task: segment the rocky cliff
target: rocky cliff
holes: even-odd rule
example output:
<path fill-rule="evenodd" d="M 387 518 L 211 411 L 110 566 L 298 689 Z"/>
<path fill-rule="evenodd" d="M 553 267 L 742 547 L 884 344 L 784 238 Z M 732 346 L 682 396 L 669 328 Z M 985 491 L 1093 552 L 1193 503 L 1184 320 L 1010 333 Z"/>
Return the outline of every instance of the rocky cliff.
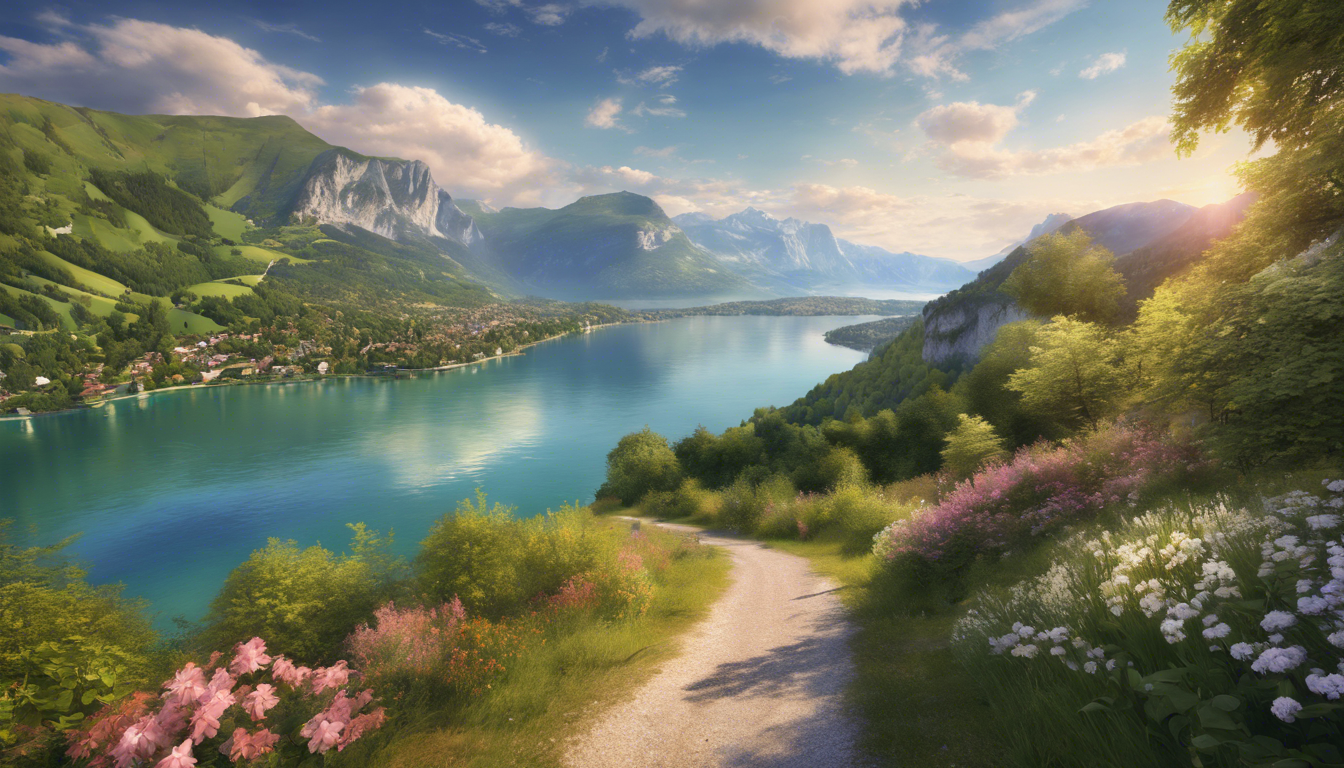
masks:
<path fill-rule="evenodd" d="M 300 217 L 312 217 L 325 224 L 353 225 L 395 240 L 418 236 L 448 238 L 469 247 L 478 243 L 483 238 L 473 219 L 456 207 L 448 193 L 439 187 L 424 162 L 363 157 L 344 149 L 333 149 L 319 155 L 312 163 L 295 202 L 294 214 Z"/>

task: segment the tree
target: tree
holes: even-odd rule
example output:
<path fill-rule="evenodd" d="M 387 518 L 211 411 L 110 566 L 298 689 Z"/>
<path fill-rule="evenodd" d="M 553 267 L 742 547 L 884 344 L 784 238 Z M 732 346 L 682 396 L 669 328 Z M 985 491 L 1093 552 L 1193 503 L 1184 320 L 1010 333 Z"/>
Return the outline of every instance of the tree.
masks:
<path fill-rule="evenodd" d="M 682 471 L 676 456 L 665 437 L 653 432 L 646 426 L 643 430 L 624 436 L 607 456 L 607 479 L 596 495 L 600 497 L 616 497 L 626 504 L 634 504 L 648 491 L 670 491 L 675 489 L 681 481 Z"/>
<path fill-rule="evenodd" d="M 981 417 L 961 414 L 959 426 L 945 437 L 946 445 L 942 452 L 943 469 L 957 479 L 970 478 L 982 465 L 991 460 L 1003 460 L 1007 455 L 1002 440 L 996 433 L 992 425 Z"/>
<path fill-rule="evenodd" d="M 1025 320 L 1005 325 L 998 329 L 994 341 L 982 349 L 979 360 L 973 369 L 959 379 L 953 391 L 965 401 L 968 413 L 982 417 L 1013 447 L 1022 446 L 1053 435 L 1053 422 L 1023 407 L 1021 394 L 1007 387 L 1010 375 L 1030 365 L 1031 347 L 1037 344 L 1036 333 L 1043 323 L 1036 320 Z"/>
<path fill-rule="evenodd" d="M 1034 412 L 1044 415 L 1067 413 L 1075 420 L 1095 429 L 1103 419 L 1114 412 L 1123 384 L 1122 370 L 1117 360 L 1118 345 L 1099 325 L 1059 316 L 1038 331 L 1038 346 L 1031 347 L 1031 366 L 1015 373 L 1009 379 L 1008 388 L 1022 393 L 1023 404 Z"/>
<path fill-rule="evenodd" d="M 1068 234 L 1052 233 L 1039 238 L 1029 246 L 1029 258 L 1017 267 L 1003 284 L 1002 289 L 1033 315 L 1048 317 L 1059 315 L 1074 316 L 1087 322 L 1111 323 L 1119 314 L 1119 303 L 1125 292 L 1123 280 L 1113 267 L 1114 256 L 1106 248 L 1094 245 L 1089 235 L 1080 229 Z"/>

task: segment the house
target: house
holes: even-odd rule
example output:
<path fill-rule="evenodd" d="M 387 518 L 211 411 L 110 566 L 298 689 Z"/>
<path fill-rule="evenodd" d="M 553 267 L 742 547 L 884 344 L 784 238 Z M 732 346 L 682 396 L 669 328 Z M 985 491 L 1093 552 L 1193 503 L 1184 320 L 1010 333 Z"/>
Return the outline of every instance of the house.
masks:
<path fill-rule="evenodd" d="M 322 375 L 327 374 L 329 369 L 329 365 L 327 361 L 323 361 L 318 364 L 317 368 L 317 372 Z"/>

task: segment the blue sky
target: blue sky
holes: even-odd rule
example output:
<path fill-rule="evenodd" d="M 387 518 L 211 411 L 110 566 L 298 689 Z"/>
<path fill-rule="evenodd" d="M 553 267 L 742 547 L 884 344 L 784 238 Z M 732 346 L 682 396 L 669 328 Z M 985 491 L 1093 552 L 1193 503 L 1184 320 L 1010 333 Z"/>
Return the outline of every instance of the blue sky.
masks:
<path fill-rule="evenodd" d="M 1247 155 L 1248 143 L 1239 133 L 1212 137 L 1192 159 L 1177 160 L 1165 140 L 1171 81 L 1166 57 L 1184 41 L 1170 34 L 1160 0 L 927 0 L 733 0 L 489 0 L 290 3 L 19 2 L 0 21 L 0 89 L 86 106 L 136 113 L 288 114 L 325 139 L 366 153 L 424 159 L 450 193 L 503 205 L 563 205 L 581 195 L 626 189 L 653 196 L 672 214 L 696 210 L 724 216 L 748 205 L 829 224 L 843 236 L 897 250 L 968 260 L 993 253 L 1053 211 L 1083 214 L 1116 203 L 1170 198 L 1198 205 L 1222 201 L 1238 191 L 1228 169 Z"/>

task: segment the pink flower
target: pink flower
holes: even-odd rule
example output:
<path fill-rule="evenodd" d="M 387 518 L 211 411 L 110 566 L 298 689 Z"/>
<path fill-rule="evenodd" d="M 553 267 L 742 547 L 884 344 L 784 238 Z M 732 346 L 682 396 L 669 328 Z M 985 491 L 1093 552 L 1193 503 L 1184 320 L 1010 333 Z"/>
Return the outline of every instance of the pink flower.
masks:
<path fill-rule="evenodd" d="M 256 721 L 264 719 L 266 712 L 278 704 L 279 698 L 274 694 L 275 688 L 271 684 L 258 684 L 256 690 L 246 696 L 243 701 L 243 709 Z"/>
<path fill-rule="evenodd" d="M 160 749 L 168 749 L 175 741 L 176 735 L 186 726 L 186 715 L 184 706 L 171 702 L 165 702 L 163 707 L 145 728 L 145 735 Z"/>
<path fill-rule="evenodd" d="M 313 693 L 320 693 L 326 689 L 340 687 L 346 685 L 349 679 L 349 672 L 346 661 L 342 660 L 328 667 L 319 668 L 313 672 Z"/>
<path fill-rule="evenodd" d="M 157 750 L 157 746 L 145 733 L 146 721 L 153 723 L 152 718 L 145 719 L 127 728 L 117 745 L 110 751 L 110 755 L 114 761 L 116 768 L 128 768 L 138 760 L 146 760 Z"/>
<path fill-rule="evenodd" d="M 345 726 L 345 723 L 328 720 L 322 715 L 317 715 L 301 732 L 302 737 L 309 738 L 309 747 L 310 753 L 324 753 L 336 745 Z"/>
<path fill-rule="evenodd" d="M 230 675 L 226 669 L 222 668 L 216 670 L 210 682 L 206 687 L 206 689 L 196 701 L 202 703 L 211 699 L 216 693 L 230 691 L 233 687 L 235 683 L 235 679 Z"/>
<path fill-rule="evenodd" d="M 354 718 L 345 729 L 336 749 L 341 751 L 352 742 L 356 740 L 366 733 L 382 726 L 385 721 L 385 710 L 380 707 L 371 712 Z"/>
<path fill-rule="evenodd" d="M 272 750 L 279 737 L 267 729 L 263 729 L 254 734 L 249 734 L 244 728 L 237 728 L 229 739 L 221 745 L 220 750 L 221 754 L 226 754 L 232 762 L 249 761 L 266 754 Z"/>
<path fill-rule="evenodd" d="M 196 765 L 197 761 L 192 755 L 192 741 L 188 739 L 173 749 L 169 755 L 156 764 L 155 768 L 191 768 Z"/>
<path fill-rule="evenodd" d="M 371 689 L 364 689 L 357 694 L 353 701 L 353 705 L 352 710 L 357 712 L 370 702 L 373 698 L 373 693 Z"/>
<path fill-rule="evenodd" d="M 296 688 L 300 686 L 311 673 L 310 669 L 306 667 L 297 667 L 289 660 L 283 656 L 277 656 L 272 665 L 272 673 L 275 678 Z"/>
<path fill-rule="evenodd" d="M 192 727 L 191 740 L 198 744 L 205 739 L 216 735 L 220 727 L 219 719 L 229 707 L 236 703 L 233 695 L 225 691 L 218 691 L 192 715 L 191 721 Z"/>
<path fill-rule="evenodd" d="M 236 675 L 251 673 L 260 669 L 272 661 L 271 657 L 266 654 L 266 645 L 260 637 L 255 637 L 244 644 L 240 643 L 235 648 L 235 655 L 228 669 Z"/>
<path fill-rule="evenodd" d="M 173 679 L 165 682 L 164 687 L 169 693 L 169 697 L 183 703 L 194 702 L 206 691 L 205 673 L 193 663 L 189 661 L 183 668 L 176 673 Z"/>

